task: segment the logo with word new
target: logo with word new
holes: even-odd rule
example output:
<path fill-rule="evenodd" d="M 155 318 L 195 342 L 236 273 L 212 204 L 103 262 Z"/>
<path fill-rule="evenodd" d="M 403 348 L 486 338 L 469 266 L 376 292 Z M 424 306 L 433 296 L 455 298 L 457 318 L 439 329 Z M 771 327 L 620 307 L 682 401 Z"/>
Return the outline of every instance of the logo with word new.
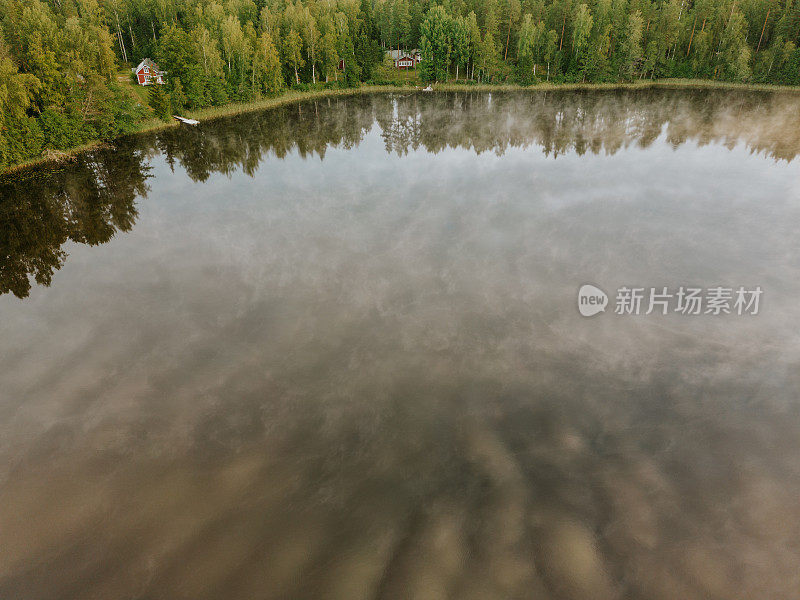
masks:
<path fill-rule="evenodd" d="M 593 316 L 604 311 L 609 301 L 608 295 L 602 289 L 590 284 L 585 284 L 580 287 L 578 294 L 578 308 L 581 315 L 587 317 Z"/>

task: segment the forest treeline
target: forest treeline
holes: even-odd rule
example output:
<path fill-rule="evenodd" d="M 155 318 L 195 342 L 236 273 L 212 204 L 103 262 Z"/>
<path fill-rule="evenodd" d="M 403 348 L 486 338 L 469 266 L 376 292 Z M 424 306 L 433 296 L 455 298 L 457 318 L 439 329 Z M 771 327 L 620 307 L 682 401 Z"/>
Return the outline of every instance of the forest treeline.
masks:
<path fill-rule="evenodd" d="M 287 0 L 0 0 L 0 168 L 38 156 L 48 149 L 63 150 L 96 139 L 109 139 L 134 130 L 149 113 L 125 87 L 132 67 L 145 57 L 153 58 L 167 74 L 166 86 L 151 86 L 149 105 L 163 118 L 176 111 L 259 99 L 290 87 L 354 86 L 375 79 L 386 50 L 420 48 L 423 60 L 418 67 L 422 81 L 506 82 L 527 85 L 543 80 L 558 82 L 602 82 L 671 77 L 708 78 L 759 83 L 800 84 L 800 0 Z"/>
<path fill-rule="evenodd" d="M 466 77 L 483 81 L 511 80 L 527 85 L 544 79 L 560 82 L 612 82 L 648 78 L 702 78 L 757 83 L 800 84 L 800 51 L 797 46 L 800 29 L 800 0 L 449 0 L 436 7 L 426 0 L 379 0 L 374 8 L 383 46 L 420 47 L 425 61 L 420 66 L 424 80 Z"/>

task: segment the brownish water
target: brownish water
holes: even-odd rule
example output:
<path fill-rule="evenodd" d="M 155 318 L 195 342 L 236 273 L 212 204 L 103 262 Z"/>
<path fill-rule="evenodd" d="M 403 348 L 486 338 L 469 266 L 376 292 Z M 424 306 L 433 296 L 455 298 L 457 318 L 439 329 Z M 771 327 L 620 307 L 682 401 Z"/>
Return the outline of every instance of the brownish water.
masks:
<path fill-rule="evenodd" d="M 581 94 L 417 94 L 326 100 L 134 138 L 55 170 L 40 169 L 0 181 L 0 300 L 0 599 L 476 599 L 796 600 L 800 595 L 800 160 L 800 97 L 787 95 L 661 91 Z M 762 286 L 759 315 L 614 315 L 580 316 L 575 294 L 588 281 L 612 293 L 621 286 Z"/>

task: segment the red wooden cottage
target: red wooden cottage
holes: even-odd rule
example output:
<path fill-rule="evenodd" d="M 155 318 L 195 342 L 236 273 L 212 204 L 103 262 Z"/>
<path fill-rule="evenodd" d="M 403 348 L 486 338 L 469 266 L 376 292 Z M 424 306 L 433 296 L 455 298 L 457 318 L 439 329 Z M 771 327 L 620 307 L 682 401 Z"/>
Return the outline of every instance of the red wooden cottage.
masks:
<path fill-rule="evenodd" d="M 138 85 L 165 84 L 165 72 L 160 70 L 157 64 L 148 58 L 146 58 L 133 70 L 136 76 Z"/>
<path fill-rule="evenodd" d="M 402 69 L 412 68 L 416 65 L 414 60 L 411 56 L 405 55 L 399 58 L 396 62 L 397 68 Z"/>

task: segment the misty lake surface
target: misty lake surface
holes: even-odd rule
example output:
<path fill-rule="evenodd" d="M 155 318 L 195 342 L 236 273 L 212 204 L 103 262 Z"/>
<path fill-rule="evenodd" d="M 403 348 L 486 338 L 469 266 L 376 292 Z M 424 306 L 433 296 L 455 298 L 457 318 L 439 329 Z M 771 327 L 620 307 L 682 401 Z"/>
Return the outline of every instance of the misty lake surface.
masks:
<path fill-rule="evenodd" d="M 126 139 L 58 167 L 38 168 L 0 180 L 0 599 L 308 599 L 797 600 L 800 591 L 800 95 L 661 90 L 637 92 L 387 94 L 325 99 Z M 615 314 L 617 289 L 624 288 L 762 288 L 758 314 L 660 314 Z M 594 283 L 611 297 L 605 312 L 587 319 L 578 312 L 578 287 Z"/>

